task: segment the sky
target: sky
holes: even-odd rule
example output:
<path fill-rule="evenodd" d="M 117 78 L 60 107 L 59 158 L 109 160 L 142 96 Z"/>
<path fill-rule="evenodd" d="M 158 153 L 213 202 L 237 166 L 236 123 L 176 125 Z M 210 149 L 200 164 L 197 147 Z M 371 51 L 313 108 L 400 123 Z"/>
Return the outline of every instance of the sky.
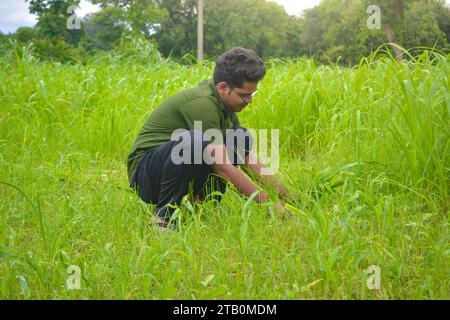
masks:
<path fill-rule="evenodd" d="M 4 33 L 13 33 L 18 27 L 22 26 L 26 26 L 33 27 L 37 21 L 36 16 L 29 14 L 28 8 L 28 4 L 23 0 L 0 0 L 0 30 Z M 88 13 L 95 12 L 98 8 L 85 0 L 81 0 L 80 5 L 80 9 L 75 11 L 78 16 L 83 17 Z"/>
<path fill-rule="evenodd" d="M 270 0 L 276 2 L 284 6 L 287 13 L 291 15 L 299 15 L 304 9 L 311 8 L 319 4 L 320 0 Z"/>
<path fill-rule="evenodd" d="M 19 26 L 28 26 L 32 27 L 36 22 L 36 17 L 28 13 L 28 6 L 25 2 L 25 0 L 0 0 L 0 30 L 4 33 L 14 33 Z M 271 0 L 283 5 L 289 14 L 299 14 L 303 9 L 312 7 L 318 4 L 321 0 Z M 85 16 L 88 13 L 95 12 L 98 8 L 85 0 L 81 0 L 80 5 L 80 9 L 76 11 L 76 14 L 81 17 Z"/>

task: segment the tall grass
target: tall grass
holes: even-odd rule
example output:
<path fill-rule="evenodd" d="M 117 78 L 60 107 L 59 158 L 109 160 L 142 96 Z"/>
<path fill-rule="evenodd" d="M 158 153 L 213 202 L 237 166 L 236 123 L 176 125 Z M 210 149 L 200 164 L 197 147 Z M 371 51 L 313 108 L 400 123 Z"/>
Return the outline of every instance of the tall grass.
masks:
<path fill-rule="evenodd" d="M 316 66 L 312 60 L 273 60 L 268 62 L 268 74 L 260 85 L 258 98 L 240 116 L 242 125 L 252 128 L 280 128 L 281 166 L 279 176 L 292 192 L 302 194 L 303 203 L 289 206 L 295 215 L 288 219 L 268 214 L 266 209 L 242 198 L 230 187 L 221 203 L 185 204 L 178 211 L 182 224 L 178 233 L 161 233 L 149 223 L 152 208 L 142 203 L 128 187 L 125 162 L 133 140 L 151 111 L 168 96 L 211 76 L 213 64 L 184 66 L 159 58 L 151 51 L 143 50 L 143 56 L 128 54 L 97 57 L 85 65 L 65 65 L 37 61 L 27 49 L 19 54 L 15 51 L 4 53 L 0 64 L 0 297 L 4 299 L 139 298 L 310 299 L 449 298 L 449 217 L 449 82 L 450 66 L 448 57 L 437 53 L 424 53 L 413 61 L 399 64 L 389 58 L 367 59 L 351 70 L 333 66 Z M 375 264 L 381 268 L 381 290 L 368 290 L 366 268 Z M 66 285 L 69 265 L 81 267 L 81 290 L 69 290 Z"/>

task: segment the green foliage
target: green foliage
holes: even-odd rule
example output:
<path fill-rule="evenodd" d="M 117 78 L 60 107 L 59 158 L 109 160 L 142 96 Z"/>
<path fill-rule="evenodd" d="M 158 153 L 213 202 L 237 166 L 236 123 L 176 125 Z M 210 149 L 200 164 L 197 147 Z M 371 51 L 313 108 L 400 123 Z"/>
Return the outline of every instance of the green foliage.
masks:
<path fill-rule="evenodd" d="M 122 38 L 120 43 L 116 46 L 114 50 L 116 54 L 124 64 L 135 64 L 147 66 L 148 65 L 156 66 L 162 63 L 163 59 L 154 42 L 143 37 L 130 36 Z"/>
<path fill-rule="evenodd" d="M 105 8 L 98 12 L 87 16 L 83 21 L 83 26 L 86 33 L 85 39 L 88 43 L 82 43 L 83 47 L 87 48 L 92 51 L 93 49 L 108 50 L 112 49 L 126 31 L 126 23 L 124 20 L 122 12 L 119 8 L 112 7 L 110 8 Z"/>
<path fill-rule="evenodd" d="M 42 59 L 47 59 L 52 61 L 63 62 L 80 62 L 81 58 L 80 51 L 76 48 L 72 46 L 62 39 L 53 38 L 53 39 L 40 38 L 33 41 L 33 46 L 38 57 Z"/>
<path fill-rule="evenodd" d="M 292 57 L 309 56 L 321 63 L 354 66 L 364 57 L 371 55 L 376 49 L 386 43 L 390 43 L 390 53 L 399 60 L 408 58 L 408 54 L 419 55 L 422 51 L 421 47 L 433 47 L 446 53 L 450 48 L 450 11 L 443 0 L 412 0 L 378 1 L 382 14 L 382 27 L 378 30 L 369 30 L 366 24 L 369 15 L 366 10 L 373 3 L 368 0 L 324 0 L 316 7 L 306 10 L 301 17 L 289 16 L 280 5 L 268 0 L 207 0 L 205 4 L 204 24 L 205 36 L 204 42 L 205 56 L 212 60 L 231 47 L 241 46 L 253 49 L 262 57 Z M 28 29 L 19 29 L 15 37 L 24 44 L 37 39 L 41 42 L 51 41 L 45 45 L 40 44 L 41 48 L 49 47 L 49 43 L 58 43 L 63 40 L 77 49 L 83 62 L 97 50 L 112 51 L 120 39 L 143 38 L 155 40 L 161 53 L 166 57 L 171 56 L 180 62 L 189 64 L 196 61 L 197 41 L 197 0 L 91 0 L 103 9 L 84 18 L 81 30 L 67 30 L 66 23 L 69 16 L 66 11 L 69 4 L 78 4 L 78 0 L 65 1 L 59 0 L 28 0 L 30 11 L 38 15 L 39 21 L 35 33 Z M 53 50 L 39 50 L 43 53 Z M 73 53 L 77 50 L 64 50 Z M 66 59 L 72 61 L 73 57 Z"/>
<path fill-rule="evenodd" d="M 27 27 L 19 27 L 14 34 L 14 38 L 18 41 L 22 43 L 28 43 L 34 40 L 37 36 L 37 32 L 35 28 Z"/>
<path fill-rule="evenodd" d="M 445 10 L 442 10 L 442 6 L 440 9 L 439 7 L 435 10 L 434 14 L 436 14 L 437 20 L 438 25 L 440 30 L 445 34 L 447 41 L 447 47 L 450 43 L 450 9 Z"/>
<path fill-rule="evenodd" d="M 63 39 L 54 39 L 52 40 L 40 38 L 34 39 L 33 42 L 27 43 L 23 43 L 16 40 L 10 39 L 7 38 L 5 42 L 0 41 L 0 55 L 5 59 L 15 58 L 21 60 L 31 61 L 42 60 L 48 60 L 56 62 L 70 63 L 81 62 L 82 60 L 79 50 L 69 45 Z"/>
<path fill-rule="evenodd" d="M 67 27 L 67 21 L 72 13 L 67 13 L 70 6 L 78 6 L 80 0 L 72 0 L 68 1 L 58 0 L 25 0 L 29 5 L 29 12 L 38 16 L 38 22 L 35 29 L 29 28 L 19 28 L 13 36 L 21 43 L 31 43 L 37 56 L 44 59 L 61 62 L 77 62 L 81 61 L 81 56 L 80 52 L 76 47 L 83 34 L 83 30 L 69 30 Z"/>
<path fill-rule="evenodd" d="M 291 48 L 289 44 L 300 36 L 298 34 L 290 35 L 287 31 L 291 28 L 298 28 L 299 20 L 294 17 L 289 18 L 283 7 L 273 2 L 269 2 L 257 0 L 232 0 L 224 2 L 217 0 L 212 0 L 207 3 L 205 10 L 205 30 L 207 42 L 215 45 L 215 50 L 210 50 L 206 45 L 206 50 L 212 57 L 217 56 L 229 48 L 237 46 L 253 48 L 261 57 L 274 57 L 299 56 L 299 48 L 295 48 L 293 52 L 287 51 Z"/>
<path fill-rule="evenodd" d="M 155 32 L 156 25 L 162 21 L 166 16 L 166 10 L 163 9 L 157 6 L 157 0 L 91 0 L 92 4 L 97 4 L 104 8 L 111 7 L 116 8 L 121 10 L 124 18 L 131 28 L 132 32 L 136 35 L 141 35 L 148 37 Z"/>
<path fill-rule="evenodd" d="M 361 1 L 357 0 L 342 1 L 338 0 L 324 0 L 319 6 L 305 11 L 303 23 L 303 27 L 301 31 L 301 42 L 307 49 L 308 53 L 323 62 L 336 62 L 338 59 L 347 64 L 355 64 L 360 60 L 361 54 L 368 54 L 371 48 L 365 48 L 360 43 L 360 34 L 363 29 L 365 10 L 361 5 Z"/>
<path fill-rule="evenodd" d="M 401 36 L 401 45 L 407 48 L 411 48 L 417 46 L 444 48 L 446 47 L 446 35 L 439 27 L 439 22 L 438 18 L 441 12 L 442 16 L 446 16 L 445 13 L 450 14 L 450 10 L 445 10 L 445 8 L 438 6 L 434 3 L 429 1 L 424 3 L 420 1 L 411 3 L 409 8 L 404 15 L 404 22 L 402 26 L 400 34 Z"/>
<path fill-rule="evenodd" d="M 258 0 L 231 0 L 225 1 L 207 0 L 204 7 L 205 52 L 206 56 L 213 58 L 232 47 L 239 46 L 253 49 L 262 57 L 276 56 L 278 57 L 297 56 L 301 54 L 301 50 L 299 42 L 299 32 L 300 19 L 295 17 L 289 17 L 281 6 L 275 3 Z M 158 43 L 161 51 L 165 56 L 171 55 L 178 57 L 196 52 L 197 10 L 197 0 L 184 1 L 168 0 L 159 0 L 159 5 L 168 10 L 168 18 L 161 24 L 161 28 L 154 36 Z"/>
<path fill-rule="evenodd" d="M 388 42 L 397 45 L 392 45 L 392 50 L 401 60 L 404 56 L 398 47 L 409 49 L 413 47 L 424 46 L 436 47 L 440 49 L 448 48 L 448 43 L 446 40 L 446 36 L 443 31 L 439 29 L 439 20 L 443 21 L 446 15 L 450 14 L 450 11 L 443 0 L 414 0 L 412 1 L 398 0 L 393 1 L 389 0 L 383 0 L 378 3 L 382 10 L 382 30 L 378 32 L 373 32 L 374 36 L 378 38 L 378 44 Z M 363 4 L 368 5 L 371 0 L 364 0 Z"/>
<path fill-rule="evenodd" d="M 29 4 L 29 12 L 38 16 L 38 22 L 36 27 L 42 38 L 52 39 L 63 39 L 70 44 L 76 45 L 82 36 L 82 32 L 79 30 L 69 30 L 67 27 L 67 21 L 70 15 L 67 11 L 70 6 L 78 6 L 80 0 L 26 0 Z"/>
<path fill-rule="evenodd" d="M 443 49 L 448 47 L 444 30 L 439 27 L 445 28 L 449 10 L 441 0 L 418 0 L 410 1 L 396 0 L 378 1 L 377 5 L 381 7 L 381 30 L 368 30 L 366 23 L 369 15 L 366 11 L 367 7 L 374 3 L 369 0 L 323 0 L 319 6 L 305 11 L 301 33 L 301 43 L 306 46 L 308 54 L 323 62 L 334 62 L 339 61 L 347 65 L 356 65 L 361 57 L 370 55 L 378 47 L 384 43 L 392 43 L 391 49 L 400 60 L 404 57 L 401 47 L 409 49 L 416 47 L 414 55 L 420 55 L 419 46 L 432 47 Z"/>
<path fill-rule="evenodd" d="M 289 17 L 280 5 L 262 0 L 230 0 L 226 1 L 208 0 L 205 6 L 205 54 L 212 59 L 231 47 L 241 46 L 253 49 L 263 57 L 283 57 L 308 55 L 324 63 L 333 63 L 338 61 L 345 65 L 357 65 L 362 56 L 368 56 L 379 46 L 387 42 L 394 44 L 391 48 L 395 56 L 403 57 L 401 47 L 409 49 L 413 47 L 428 46 L 444 49 L 448 47 L 449 11 L 442 0 L 386 1 L 378 2 L 382 10 L 382 30 L 368 30 L 366 23 L 369 15 L 366 11 L 369 4 L 373 4 L 368 0 L 323 0 L 320 5 L 305 11 L 303 17 Z M 162 53 L 166 56 L 170 55 L 179 57 L 196 52 L 196 1 L 159 0 L 159 5 L 168 10 L 168 17 L 162 24 L 160 29 L 154 36 Z"/>
<path fill-rule="evenodd" d="M 159 7 L 164 8 L 167 12 L 167 17 L 162 21 L 161 26 L 157 33 L 152 37 L 155 38 L 162 53 L 166 56 L 182 57 L 188 54 L 195 55 L 196 49 L 196 34 L 197 30 L 196 21 L 196 0 L 176 1 L 178 0 L 158 0 Z"/>

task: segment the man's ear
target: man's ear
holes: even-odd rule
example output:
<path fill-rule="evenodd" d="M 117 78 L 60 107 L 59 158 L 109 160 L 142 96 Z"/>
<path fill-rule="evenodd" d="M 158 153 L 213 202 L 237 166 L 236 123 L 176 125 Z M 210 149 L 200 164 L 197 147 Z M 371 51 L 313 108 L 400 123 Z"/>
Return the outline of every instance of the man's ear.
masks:
<path fill-rule="evenodd" d="M 221 94 L 224 95 L 226 94 L 228 89 L 229 89 L 228 84 L 225 82 L 219 82 L 216 86 L 217 91 Z"/>

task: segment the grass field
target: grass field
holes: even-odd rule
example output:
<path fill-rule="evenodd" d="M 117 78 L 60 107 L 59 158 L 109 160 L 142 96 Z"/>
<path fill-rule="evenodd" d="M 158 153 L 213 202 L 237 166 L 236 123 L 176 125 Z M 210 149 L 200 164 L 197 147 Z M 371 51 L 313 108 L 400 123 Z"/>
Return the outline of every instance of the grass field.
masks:
<path fill-rule="evenodd" d="M 316 66 L 312 60 L 267 60 L 268 72 L 253 103 L 240 114 L 241 123 L 248 128 L 280 129 L 280 178 L 291 192 L 303 195 L 303 203 L 289 207 L 295 214 L 289 219 L 267 213 L 266 208 L 248 201 L 229 188 L 220 206 L 210 202 L 194 205 L 186 202 L 178 212 L 181 223 L 179 232 L 160 233 L 149 221 L 152 207 L 144 204 L 127 185 L 126 158 L 134 138 L 153 108 L 176 91 L 195 85 L 212 74 L 213 64 L 185 66 L 160 59 L 150 50 L 134 55 L 98 56 L 86 65 L 65 65 L 38 61 L 27 51 L 9 50 L 0 57 L 0 299 L 216 299 L 449 299 L 449 145 L 450 137 L 449 56 L 426 53 L 412 61 L 399 64 L 388 58 L 370 59 L 352 69 L 329 66 Z M 381 272 L 381 289 L 368 289 L 366 268 L 376 265 Z M 66 285 L 72 265 L 81 268 L 80 289 L 70 291 Z"/>

